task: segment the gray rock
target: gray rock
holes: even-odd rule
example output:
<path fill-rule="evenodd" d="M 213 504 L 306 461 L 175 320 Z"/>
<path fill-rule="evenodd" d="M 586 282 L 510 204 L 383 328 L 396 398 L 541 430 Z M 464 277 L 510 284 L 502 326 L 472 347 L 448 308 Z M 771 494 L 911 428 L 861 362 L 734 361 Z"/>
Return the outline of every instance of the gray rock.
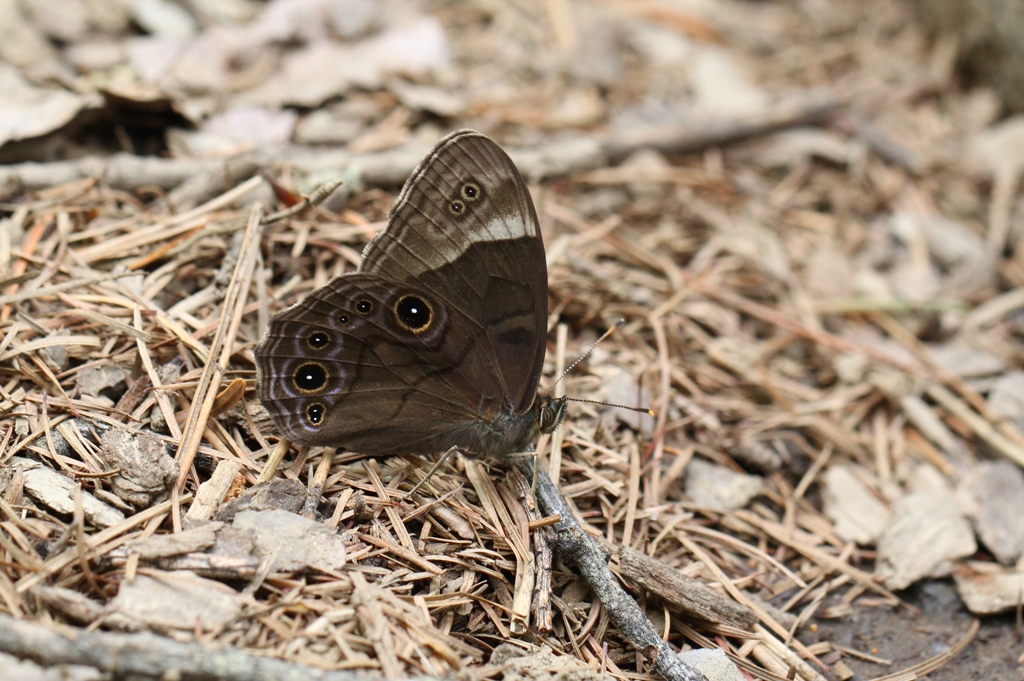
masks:
<path fill-rule="evenodd" d="M 1019 431 L 1024 432 L 1024 371 L 1010 371 L 998 377 L 991 387 L 987 401 L 993 415 L 998 419 L 1007 421 L 1014 425 Z"/>
<path fill-rule="evenodd" d="M 994 568 L 993 564 L 979 564 L 975 566 L 967 565 L 959 566 L 953 573 L 959 595 L 969 610 L 976 615 L 991 615 L 1014 610 L 1019 606 L 1021 595 L 1024 591 L 1024 572 Z"/>
<path fill-rule="evenodd" d="M 836 532 L 842 539 L 864 545 L 873 544 L 884 531 L 890 520 L 890 511 L 880 499 L 874 495 L 856 474 L 850 465 L 834 465 L 825 474 L 824 501 L 824 512 L 834 522 Z"/>
<path fill-rule="evenodd" d="M 100 437 L 100 458 L 108 469 L 120 471 L 109 479 L 112 490 L 118 497 L 137 507 L 147 507 L 168 497 L 170 493 L 170 487 L 176 480 L 178 473 L 177 463 L 168 453 L 161 439 L 149 433 L 133 432 L 123 428 L 112 428 Z"/>
<path fill-rule="evenodd" d="M 79 372 L 76 377 L 76 385 L 84 395 L 98 396 L 103 390 L 116 387 L 124 383 L 128 374 L 121 366 L 114 364 L 106 364 L 98 366 L 88 367 Z"/>
<path fill-rule="evenodd" d="M 704 674 L 707 681 L 743 681 L 744 677 L 734 662 L 732 662 L 721 648 L 713 649 L 696 649 L 680 653 L 676 656 L 686 664 Z"/>
<path fill-rule="evenodd" d="M 764 483 L 761 477 L 736 472 L 724 467 L 694 458 L 686 467 L 685 493 L 695 503 L 719 510 L 733 510 L 742 508 L 762 491 Z"/>
<path fill-rule="evenodd" d="M 951 561 L 970 555 L 978 549 L 969 523 L 961 514 L 951 493 L 944 490 L 929 490 L 909 494 L 895 504 L 891 522 L 878 541 L 877 552 L 878 565 L 876 569 L 888 588 L 895 590 L 904 589 L 922 578 L 949 574 L 952 568 Z"/>
<path fill-rule="evenodd" d="M 298 571 L 310 568 L 318 568 L 326 570 L 339 570 L 344 566 L 346 553 L 343 540 L 335 531 L 324 525 L 287 511 L 277 509 L 262 511 L 242 511 L 236 514 L 233 523 L 235 529 L 248 531 L 254 538 L 256 554 L 263 558 L 272 557 L 272 571 Z"/>
<path fill-rule="evenodd" d="M 1013 566 L 1024 551 L 1024 474 L 1018 466 L 1008 461 L 983 462 L 962 481 L 958 490 L 959 498 L 972 521 L 979 538 L 1001 563 Z"/>
<path fill-rule="evenodd" d="M 24 476 L 24 491 L 39 503 L 59 513 L 70 515 L 74 512 L 74 492 L 77 485 L 74 481 L 60 473 L 36 461 L 20 457 L 13 457 L 9 463 L 19 468 Z M 81 490 L 82 504 L 85 519 L 97 527 L 106 528 L 124 521 L 125 517 L 122 512 L 102 502 L 87 491 Z"/>
<path fill-rule="evenodd" d="M 281 509 L 293 513 L 297 513 L 302 509 L 307 493 L 306 487 L 297 481 L 284 478 L 276 478 L 268 482 L 260 484 L 246 490 L 238 497 L 225 505 L 217 512 L 215 519 L 219 521 L 231 522 L 237 513 L 245 510 L 260 511 L 274 509 Z"/>
<path fill-rule="evenodd" d="M 108 605 L 108 622 L 129 629 L 148 628 L 194 630 L 198 620 L 205 629 L 230 621 L 241 612 L 242 599 L 235 591 L 221 583 L 200 577 L 189 571 L 163 572 L 148 570 L 146 574 L 138 574 L 134 580 L 123 582 L 116 597 Z"/>

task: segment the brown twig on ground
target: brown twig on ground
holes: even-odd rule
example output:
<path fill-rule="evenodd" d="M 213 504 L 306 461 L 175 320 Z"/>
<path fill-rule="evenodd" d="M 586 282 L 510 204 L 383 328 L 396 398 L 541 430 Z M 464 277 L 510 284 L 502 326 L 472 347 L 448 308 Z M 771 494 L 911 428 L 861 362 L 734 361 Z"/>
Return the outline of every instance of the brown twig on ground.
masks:
<path fill-rule="evenodd" d="M 545 515 L 559 515 L 561 520 L 552 526 L 555 532 L 555 545 L 562 556 L 573 562 L 599 599 L 611 620 L 619 630 L 646 659 L 654 672 L 667 681 L 707 681 L 705 676 L 680 660 L 656 632 L 644 612 L 633 598 L 628 595 L 608 568 L 608 558 L 597 543 L 579 524 L 562 495 L 543 469 L 530 457 L 520 461 L 517 465 L 522 474 L 531 480 L 535 474 L 537 482 L 536 496 Z"/>
<path fill-rule="evenodd" d="M 306 174 L 350 168 L 357 170 L 353 178 L 374 186 L 394 186 L 402 184 L 429 147 L 414 147 L 371 153 L 352 153 L 347 151 L 306 148 L 249 153 L 233 159 L 167 159 L 118 153 L 108 158 L 88 157 L 72 161 L 32 162 L 0 166 L 0 185 L 15 183 L 30 189 L 39 189 L 99 178 L 109 187 L 132 191 L 149 186 L 171 191 L 168 197 L 172 204 L 189 206 L 206 199 L 252 174 L 261 166 L 286 165 Z M 597 141 L 587 137 L 575 137 L 550 142 L 540 147 L 509 151 L 525 176 L 536 180 L 600 167 L 605 164 L 603 149 Z"/>
<path fill-rule="evenodd" d="M 635 581 L 690 617 L 712 623 L 730 625 L 748 629 L 756 623 L 757 617 L 752 611 L 717 593 L 700 581 L 685 576 L 661 562 L 625 545 L 619 552 L 619 561 L 623 575 Z"/>
<path fill-rule="evenodd" d="M 692 152 L 732 143 L 799 125 L 809 125 L 823 122 L 839 110 L 842 103 L 834 94 L 826 92 L 807 94 L 774 104 L 746 118 L 728 118 L 714 117 L 617 131 L 608 140 L 605 148 L 610 160 L 619 160 L 640 149 L 651 148 L 674 153 Z"/>
<path fill-rule="evenodd" d="M 119 675 L 158 679 L 165 678 L 186 678 L 192 681 L 357 681 L 361 675 L 351 671 L 327 671 L 316 668 L 248 654 L 229 647 L 219 650 L 194 643 L 182 643 L 166 637 L 144 632 L 131 634 L 75 630 L 73 635 L 64 635 L 54 628 L 33 622 L 21 621 L 0 613 L 0 650 L 21 659 L 29 659 L 45 667 L 64 665 L 80 665 Z"/>

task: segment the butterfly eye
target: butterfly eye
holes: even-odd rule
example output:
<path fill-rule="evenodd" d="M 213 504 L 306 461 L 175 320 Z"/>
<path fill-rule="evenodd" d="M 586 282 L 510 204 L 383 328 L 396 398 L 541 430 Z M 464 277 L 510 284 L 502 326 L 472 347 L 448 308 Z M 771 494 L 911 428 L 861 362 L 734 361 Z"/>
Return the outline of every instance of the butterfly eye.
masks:
<path fill-rule="evenodd" d="M 463 201 L 457 199 L 453 201 L 449 204 L 449 209 L 452 214 L 457 215 L 461 215 L 465 209 L 465 205 Z"/>
<path fill-rule="evenodd" d="M 471 202 L 479 198 L 481 192 L 479 186 L 471 182 L 468 182 L 461 187 L 461 196 L 467 201 Z"/>
<path fill-rule="evenodd" d="M 329 375 L 326 369 L 321 365 L 317 363 L 307 363 L 300 366 L 294 373 L 293 380 L 296 388 L 303 393 L 312 393 L 317 391 L 324 387 L 328 380 Z"/>
<path fill-rule="evenodd" d="M 322 423 L 326 410 L 323 404 L 317 403 L 313 403 L 306 408 L 306 416 L 308 423 L 312 426 L 318 426 Z"/>
<path fill-rule="evenodd" d="M 431 308 L 426 302 L 417 296 L 408 295 L 401 298 L 395 306 L 395 313 L 399 323 L 407 329 L 415 333 L 421 332 L 429 326 L 432 316 Z"/>
<path fill-rule="evenodd" d="M 363 314 L 367 314 L 371 312 L 373 308 L 372 302 L 368 300 L 359 300 L 356 305 L 356 309 L 359 313 Z"/>
<path fill-rule="evenodd" d="M 328 345 L 331 341 L 331 337 L 328 333 L 321 331 L 317 331 L 310 334 L 307 338 L 307 343 L 311 349 L 317 350 L 322 349 Z"/>

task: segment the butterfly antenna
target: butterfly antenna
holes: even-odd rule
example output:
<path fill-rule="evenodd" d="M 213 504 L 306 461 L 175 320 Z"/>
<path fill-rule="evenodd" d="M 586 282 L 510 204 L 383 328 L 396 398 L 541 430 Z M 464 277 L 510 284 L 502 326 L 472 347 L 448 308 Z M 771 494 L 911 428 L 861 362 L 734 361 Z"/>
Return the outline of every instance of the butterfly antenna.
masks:
<path fill-rule="evenodd" d="M 609 407 L 619 408 L 635 412 L 643 413 L 653 417 L 656 416 L 655 412 L 648 408 L 635 407 L 593 400 L 578 398 L 566 397 L 565 399 L 569 401 L 594 404 Z"/>
<path fill-rule="evenodd" d="M 555 388 L 565 377 L 569 372 L 589 355 L 599 344 L 613 333 L 617 329 L 625 324 L 625 319 L 620 319 L 607 330 L 579 357 L 569 365 L 552 385 L 548 394 L 549 398 L 553 393 Z M 587 401 L 585 400 L 572 400 L 575 401 Z"/>

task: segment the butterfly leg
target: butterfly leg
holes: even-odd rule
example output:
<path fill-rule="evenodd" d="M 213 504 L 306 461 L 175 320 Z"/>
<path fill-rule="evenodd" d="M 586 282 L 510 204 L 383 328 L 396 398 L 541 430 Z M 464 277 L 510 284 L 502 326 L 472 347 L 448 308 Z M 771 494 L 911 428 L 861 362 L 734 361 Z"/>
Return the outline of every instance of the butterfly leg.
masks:
<path fill-rule="evenodd" d="M 454 452 L 460 451 L 458 447 L 453 446 L 447 450 L 431 468 L 428 472 L 425 477 L 420 480 L 406 495 L 410 496 L 414 493 L 432 477 Z"/>
<path fill-rule="evenodd" d="M 505 455 L 505 459 L 511 462 L 524 459 L 531 458 L 533 459 L 533 473 L 531 487 L 531 493 L 535 494 L 537 486 L 537 475 L 538 457 L 535 448 L 528 451 Z"/>
<path fill-rule="evenodd" d="M 536 497 L 538 477 L 539 458 L 535 449 L 529 454 L 532 454 L 533 460 L 532 470 L 533 470 L 531 489 L 531 493 Z"/>

